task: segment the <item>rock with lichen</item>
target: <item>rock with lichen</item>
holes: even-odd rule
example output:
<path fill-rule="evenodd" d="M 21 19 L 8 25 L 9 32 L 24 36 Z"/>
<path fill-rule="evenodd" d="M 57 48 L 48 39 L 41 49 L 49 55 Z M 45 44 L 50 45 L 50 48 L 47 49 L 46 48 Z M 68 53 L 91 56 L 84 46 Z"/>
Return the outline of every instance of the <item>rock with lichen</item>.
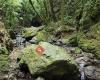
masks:
<path fill-rule="evenodd" d="M 45 73 L 47 73 L 51 75 L 52 76 L 61 76 L 65 75 L 69 76 L 68 75 L 72 77 L 73 76 L 77 75 L 78 70 L 77 69 L 76 64 L 73 59 L 66 51 L 64 48 L 52 45 L 52 44 L 45 42 L 41 42 L 37 45 L 33 44 L 33 45 L 28 46 L 22 50 L 22 55 L 20 55 L 19 59 L 20 57 L 19 65 L 20 63 L 20 65 L 24 63 L 27 64 L 28 67 L 31 74 L 35 75 L 35 74 L 39 75 L 37 74 L 41 74 L 45 75 Z"/>
<path fill-rule="evenodd" d="M 26 38 L 29 37 L 34 37 L 37 33 L 39 30 L 43 29 L 43 26 L 39 27 L 35 27 L 23 28 L 22 32 L 22 36 Z"/>

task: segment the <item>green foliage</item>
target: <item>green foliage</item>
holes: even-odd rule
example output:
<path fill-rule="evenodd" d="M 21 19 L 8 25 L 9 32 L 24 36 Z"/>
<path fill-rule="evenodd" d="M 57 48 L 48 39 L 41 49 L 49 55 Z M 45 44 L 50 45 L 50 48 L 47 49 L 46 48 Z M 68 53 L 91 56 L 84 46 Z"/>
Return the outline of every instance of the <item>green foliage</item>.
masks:
<path fill-rule="evenodd" d="M 4 21 L 6 25 L 6 29 L 7 28 L 13 29 L 17 26 L 19 17 L 18 15 L 19 7 L 20 6 L 17 0 L 8 0 L 10 1 L 5 1 L 4 5 L 3 6 L 3 10 L 5 14 L 4 17 Z"/>
<path fill-rule="evenodd" d="M 22 0 L 21 5 L 20 13 L 21 15 L 20 20 L 21 18 L 21 23 L 19 23 L 24 25 L 22 26 L 30 26 L 30 22 L 32 21 L 32 18 L 36 16 L 29 2 L 29 0 Z"/>
<path fill-rule="evenodd" d="M 31 37 L 36 35 L 39 30 L 39 28 L 31 27 L 29 28 L 23 28 L 22 32 L 22 36 L 25 37 Z"/>
<path fill-rule="evenodd" d="M 38 42 L 45 41 L 47 41 L 51 40 L 51 36 L 52 37 L 50 33 L 49 33 L 44 30 L 40 31 L 39 31 L 35 37 Z"/>
<path fill-rule="evenodd" d="M 73 46 L 78 46 L 78 43 L 79 39 L 77 35 L 73 36 L 69 39 L 69 44 L 71 44 Z"/>
<path fill-rule="evenodd" d="M 9 68 L 9 64 L 8 59 L 9 61 L 8 55 L 6 55 L 0 54 L 0 72 L 8 71 Z"/>
<path fill-rule="evenodd" d="M 100 58 L 100 52 L 99 54 L 100 50 L 100 42 L 97 40 L 93 39 L 87 40 L 89 39 L 80 39 L 79 43 L 79 47 L 84 51 L 92 53 L 97 57 Z"/>
<path fill-rule="evenodd" d="M 0 8 L 2 8 L 4 4 L 5 0 L 0 0 Z"/>
<path fill-rule="evenodd" d="M 37 15 L 41 21 L 45 24 L 49 24 L 48 23 L 57 21 L 61 20 L 62 24 L 64 21 L 64 24 L 70 25 L 77 28 L 78 30 L 80 29 L 84 30 L 88 30 L 90 26 L 96 23 L 100 20 L 100 15 L 99 17 L 100 11 L 100 0 L 20 0 L 22 1 L 17 0 L 13 0 L 5 1 L 7 0 L 2 0 L 0 4 L 1 7 L 2 5 L 3 10 L 5 13 L 5 24 L 7 24 L 7 26 L 11 28 L 15 28 L 19 24 L 25 26 L 30 26 L 30 23 L 35 16 L 37 19 Z"/>
<path fill-rule="evenodd" d="M 4 47 L 0 47 L 0 54 L 8 54 L 8 52 L 6 48 Z"/>
<path fill-rule="evenodd" d="M 73 16 L 65 16 L 64 18 L 64 22 L 65 24 L 73 26 L 75 21 L 72 17 Z"/>
<path fill-rule="evenodd" d="M 79 54 L 83 51 L 81 49 L 77 47 L 76 49 L 75 47 L 75 53 L 78 54 Z"/>
<path fill-rule="evenodd" d="M 8 69 L 9 64 L 8 63 L 8 59 L 9 61 L 8 56 L 8 52 L 6 48 L 5 47 L 1 47 L 0 45 L 0 72 L 3 71 L 7 71 Z"/>

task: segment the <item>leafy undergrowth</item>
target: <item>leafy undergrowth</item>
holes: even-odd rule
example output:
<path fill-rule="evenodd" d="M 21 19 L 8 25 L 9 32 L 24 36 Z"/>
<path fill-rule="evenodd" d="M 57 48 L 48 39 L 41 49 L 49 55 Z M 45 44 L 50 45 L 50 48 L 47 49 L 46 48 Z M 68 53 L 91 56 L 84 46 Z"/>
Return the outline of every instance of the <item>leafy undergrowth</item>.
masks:
<path fill-rule="evenodd" d="M 8 55 L 0 55 L 0 72 L 3 72 L 8 71 L 9 67 L 9 64 L 8 59 L 9 61 Z"/>
<path fill-rule="evenodd" d="M 91 26 L 90 30 L 86 33 L 80 32 L 82 33 L 79 33 L 71 38 L 69 41 L 69 43 L 75 46 L 77 46 L 83 50 L 83 51 L 94 54 L 96 58 L 100 58 L 100 22 L 98 22 L 98 23 L 92 26 Z"/>
<path fill-rule="evenodd" d="M 9 62 L 7 61 L 9 61 L 8 52 L 6 48 L 4 47 L 0 47 L 0 72 L 3 72 L 8 71 L 9 66 Z"/>

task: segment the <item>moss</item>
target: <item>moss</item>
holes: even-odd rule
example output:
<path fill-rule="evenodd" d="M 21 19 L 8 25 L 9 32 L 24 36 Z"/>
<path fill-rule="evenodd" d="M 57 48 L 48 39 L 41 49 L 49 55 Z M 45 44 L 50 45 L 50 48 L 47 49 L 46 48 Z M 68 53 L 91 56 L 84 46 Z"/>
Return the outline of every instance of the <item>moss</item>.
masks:
<path fill-rule="evenodd" d="M 80 38 L 78 42 L 78 46 L 84 51 L 91 53 L 92 53 L 98 58 L 100 58 L 100 22 L 96 23 L 95 25 L 91 26 L 90 30 L 84 35 L 86 36 L 80 36 Z"/>
<path fill-rule="evenodd" d="M 24 28 L 22 31 L 22 36 L 25 37 L 30 37 L 36 35 L 39 29 L 34 27 L 29 27 L 31 28 Z"/>
<path fill-rule="evenodd" d="M 77 36 L 76 35 L 72 37 L 69 39 L 69 44 L 74 45 L 72 46 L 77 46 L 78 44 Z"/>
<path fill-rule="evenodd" d="M 76 49 L 75 47 L 75 53 L 78 54 L 79 54 L 83 51 L 81 49 L 77 47 Z"/>
<path fill-rule="evenodd" d="M 69 40 L 69 44 L 71 44 L 73 46 L 78 46 L 78 41 L 79 43 L 80 38 L 84 37 L 84 34 L 81 32 L 77 32 L 79 33 L 74 33 L 73 35 Z"/>
<path fill-rule="evenodd" d="M 0 47 L 0 54 L 8 54 L 8 50 L 4 47 Z"/>
<path fill-rule="evenodd" d="M 39 31 L 35 37 L 36 38 L 38 42 L 43 41 L 47 41 L 51 39 L 51 35 L 47 32 L 44 30 L 40 31 Z"/>
<path fill-rule="evenodd" d="M 8 71 L 9 67 L 9 59 L 8 55 L 6 55 L 0 54 L 0 72 L 3 72 Z"/>
<path fill-rule="evenodd" d="M 87 38 L 92 39 L 100 40 L 100 22 L 98 22 L 98 23 L 92 26 L 91 27 L 89 32 L 87 33 L 86 34 Z"/>
<path fill-rule="evenodd" d="M 90 52 L 90 51 L 95 49 L 95 47 L 92 42 L 91 40 L 81 39 L 80 39 L 79 43 L 79 47 L 80 47 L 85 51 Z"/>
<path fill-rule="evenodd" d="M 100 50 L 98 50 L 95 54 L 95 55 L 99 60 L 100 58 Z"/>
<path fill-rule="evenodd" d="M 100 57 L 100 52 L 99 54 L 100 50 L 100 41 L 99 41 L 95 39 L 89 39 L 83 38 L 85 39 L 81 38 L 79 42 L 79 47 L 83 50 L 87 52 L 93 53 L 95 55 L 99 57 Z"/>

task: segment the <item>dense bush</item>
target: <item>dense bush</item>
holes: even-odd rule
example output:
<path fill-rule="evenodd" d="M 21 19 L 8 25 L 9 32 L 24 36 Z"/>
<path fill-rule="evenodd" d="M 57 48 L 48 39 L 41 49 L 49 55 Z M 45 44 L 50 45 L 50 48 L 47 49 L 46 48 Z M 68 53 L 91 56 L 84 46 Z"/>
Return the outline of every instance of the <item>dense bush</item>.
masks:
<path fill-rule="evenodd" d="M 7 1 L 5 0 L 4 5 L 3 3 L 3 8 L 2 9 L 4 13 L 4 21 L 6 25 L 6 28 L 10 28 L 11 29 L 16 27 L 17 25 L 18 27 L 19 18 L 18 14 L 19 8 L 20 6 L 18 1 L 16 0 L 11 0 Z"/>

